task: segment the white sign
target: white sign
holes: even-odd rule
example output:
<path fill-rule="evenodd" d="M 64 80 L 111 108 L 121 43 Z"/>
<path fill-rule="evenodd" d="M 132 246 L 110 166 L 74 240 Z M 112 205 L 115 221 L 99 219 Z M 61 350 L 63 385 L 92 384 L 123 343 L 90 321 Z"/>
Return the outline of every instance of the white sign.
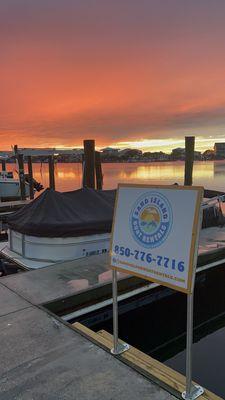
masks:
<path fill-rule="evenodd" d="M 200 223 L 200 209 L 203 196 L 203 188 L 199 187 L 177 186 L 161 186 L 139 185 L 119 184 L 117 194 L 114 217 L 111 247 L 111 267 L 150 280 L 186 293 L 191 293 L 193 289 L 193 275 L 195 271 Z"/>

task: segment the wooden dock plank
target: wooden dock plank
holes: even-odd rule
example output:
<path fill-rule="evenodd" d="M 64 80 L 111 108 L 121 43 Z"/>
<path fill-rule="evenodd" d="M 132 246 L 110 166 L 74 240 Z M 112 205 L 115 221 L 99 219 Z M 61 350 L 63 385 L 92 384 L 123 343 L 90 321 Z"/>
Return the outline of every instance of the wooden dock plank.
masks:
<path fill-rule="evenodd" d="M 174 392 L 181 398 L 181 394 L 185 389 L 185 384 L 186 380 L 183 375 L 175 371 L 169 367 L 163 364 L 137 349 L 131 346 L 129 350 L 123 353 L 117 357 L 127 364 L 135 369 L 142 374 L 154 381 L 168 390 Z M 109 351 L 110 351 L 113 345 L 113 336 L 109 333 L 103 330 L 96 333 L 91 330 L 83 325 L 79 323 L 75 323 L 71 325 L 78 331 L 86 337 L 98 344 L 102 347 Z M 200 399 L 205 400 L 221 400 L 223 399 L 207 390 L 205 390 L 204 394 L 198 398 Z"/>
<path fill-rule="evenodd" d="M 104 337 L 95 332 L 78 322 L 71 324 L 74 329 L 79 332 L 86 337 L 93 340 L 94 342 L 99 343 L 101 342 L 102 345 L 108 349 L 109 343 L 109 342 L 108 338 L 104 338 Z"/>
<path fill-rule="evenodd" d="M 185 387 L 185 377 L 165 365 L 161 363 L 144 353 L 133 347 L 131 347 L 129 351 L 123 354 L 123 357 L 134 365 L 136 365 L 138 368 L 146 370 L 150 375 L 158 380 L 163 382 L 167 385 L 173 387 L 173 389 L 179 392 L 183 391 Z M 100 331 L 97 333 L 105 339 L 108 339 L 108 344 L 109 348 L 112 348 L 113 342 L 113 338 L 108 332 L 104 331 Z"/>
<path fill-rule="evenodd" d="M 181 394 L 185 390 L 185 386 L 186 380 L 185 376 L 165 365 L 137 349 L 132 346 L 130 350 L 122 354 L 123 357 L 136 363 L 144 366 L 148 370 L 152 372 L 150 373 L 156 372 L 156 378 L 160 378 L 165 376 L 166 380 L 165 383 L 169 381 L 174 385 L 173 387 L 176 391 L 176 387 L 180 388 L 178 390 Z M 222 400 L 220 397 L 209 391 L 206 388 L 203 395 L 198 398 L 208 400 Z M 97 333 L 105 339 L 108 338 L 109 342 L 108 347 L 109 345 L 110 350 L 113 344 L 113 336 L 106 331 L 102 330 Z"/>

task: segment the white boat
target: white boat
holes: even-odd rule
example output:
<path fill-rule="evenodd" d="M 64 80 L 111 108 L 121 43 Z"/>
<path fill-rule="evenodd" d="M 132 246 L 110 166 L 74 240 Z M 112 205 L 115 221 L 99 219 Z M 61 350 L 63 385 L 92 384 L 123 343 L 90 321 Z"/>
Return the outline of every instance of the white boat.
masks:
<path fill-rule="evenodd" d="M 61 193 L 48 189 L 32 202 L 15 213 L 8 218 L 9 236 L 9 241 L 2 250 L 2 254 L 11 260 L 29 269 L 41 268 L 55 263 L 73 260 L 99 254 L 108 253 L 110 246 L 110 241 L 115 195 L 115 190 L 97 191 L 85 188 L 70 192 Z M 225 229 L 218 226 L 224 225 L 225 221 L 221 208 L 224 195 L 206 199 L 202 205 L 203 211 L 203 228 L 201 232 L 199 254 L 207 254 L 212 251 L 212 260 L 217 259 L 217 254 L 224 250 Z"/>
<path fill-rule="evenodd" d="M 9 171 L 1 171 L 0 174 L 0 199 L 4 201 L 9 200 L 17 200 L 21 198 L 21 194 L 20 185 L 19 179 L 15 179 L 13 175 L 13 172 Z M 25 186 L 25 194 L 27 198 L 29 195 L 29 185 L 26 181 Z"/>
<path fill-rule="evenodd" d="M 73 260 L 94 255 L 106 253 L 109 251 L 110 243 L 110 233 L 105 233 L 92 235 L 73 237 L 55 238 L 47 237 L 37 237 L 20 233 L 10 229 L 9 232 L 9 247 L 10 251 L 28 260 L 35 260 L 39 262 L 43 262 L 52 263 Z"/>
<path fill-rule="evenodd" d="M 4 254 L 15 259 L 19 259 L 21 263 L 30 269 L 37 268 L 58 262 L 72 260 L 108 252 L 110 245 L 110 236 L 112 221 L 115 196 L 115 190 L 98 191 L 91 189 L 80 189 L 75 191 L 63 193 L 47 189 L 36 199 L 22 209 L 12 215 L 8 218 L 9 236 L 9 243 L 7 243 Z"/>

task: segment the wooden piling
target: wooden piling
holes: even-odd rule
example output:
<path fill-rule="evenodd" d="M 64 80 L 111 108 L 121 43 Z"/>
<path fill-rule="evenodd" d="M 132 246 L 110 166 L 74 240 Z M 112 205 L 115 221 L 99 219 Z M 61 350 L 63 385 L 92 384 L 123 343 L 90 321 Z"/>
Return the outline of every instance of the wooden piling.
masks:
<path fill-rule="evenodd" d="M 33 198 L 34 200 L 34 189 L 33 174 L 32 161 L 32 157 L 30 156 L 28 156 L 28 172 L 29 188 L 29 192 L 31 201 Z"/>
<path fill-rule="evenodd" d="M 84 186 L 86 187 L 95 189 L 95 141 L 93 140 L 84 140 L 84 180 L 83 178 Z"/>
<path fill-rule="evenodd" d="M 185 170 L 184 185 L 188 185 L 191 186 L 192 184 L 193 179 L 192 178 L 193 173 L 194 153 L 195 141 L 195 137 L 193 136 L 189 136 L 185 137 Z"/>
<path fill-rule="evenodd" d="M 4 159 L 1 160 L 2 167 L 2 171 L 6 171 L 6 160 Z"/>
<path fill-rule="evenodd" d="M 21 200 L 25 200 L 26 198 L 25 178 L 24 171 L 24 161 L 23 154 L 17 154 L 18 165 L 19 169 L 19 176 L 20 186 L 21 196 Z"/>
<path fill-rule="evenodd" d="M 82 187 L 85 187 L 85 167 L 84 158 L 84 154 L 82 154 L 81 158 L 82 172 Z"/>
<path fill-rule="evenodd" d="M 54 157 L 55 156 L 52 155 L 48 156 L 49 172 L 49 187 L 54 190 L 55 190 L 55 183 L 54 166 Z"/>
<path fill-rule="evenodd" d="M 98 190 L 102 190 L 103 186 L 103 178 L 101 162 L 101 156 L 100 152 L 96 151 L 95 152 L 95 162 L 96 180 L 96 185 Z"/>

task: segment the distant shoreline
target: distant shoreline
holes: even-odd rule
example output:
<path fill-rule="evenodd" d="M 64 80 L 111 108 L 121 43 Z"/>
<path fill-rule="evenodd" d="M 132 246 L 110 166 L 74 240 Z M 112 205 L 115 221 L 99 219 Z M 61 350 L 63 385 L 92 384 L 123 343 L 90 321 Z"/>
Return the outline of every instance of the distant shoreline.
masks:
<path fill-rule="evenodd" d="M 105 160 L 101 160 L 102 165 L 103 164 L 135 164 L 142 163 L 146 164 L 161 163 L 174 163 L 185 162 L 185 160 L 136 160 L 132 161 L 124 160 L 111 160 L 107 161 Z M 83 162 L 79 161 L 71 161 L 59 160 L 55 159 L 55 162 L 59 164 L 80 164 Z M 204 162 L 221 161 L 225 161 L 225 157 L 224 159 L 218 158 L 219 159 L 205 160 L 194 160 L 194 162 Z M 48 160 L 40 161 L 41 160 L 36 160 L 33 157 L 32 162 L 34 164 L 48 164 Z M 17 160 L 13 160 L 11 161 L 6 161 L 6 164 L 15 164 Z M 26 160 L 24 160 L 24 164 L 28 164 Z"/>

